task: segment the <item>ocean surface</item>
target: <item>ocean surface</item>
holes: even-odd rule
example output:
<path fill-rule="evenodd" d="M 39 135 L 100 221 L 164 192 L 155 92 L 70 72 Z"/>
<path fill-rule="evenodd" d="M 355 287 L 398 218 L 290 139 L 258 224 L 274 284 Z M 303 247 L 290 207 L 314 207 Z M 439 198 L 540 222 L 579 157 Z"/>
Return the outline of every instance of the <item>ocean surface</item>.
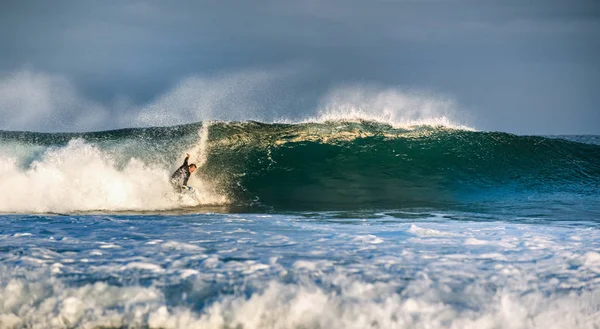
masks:
<path fill-rule="evenodd" d="M 79 133 L 0 132 L 0 328 L 381 328 L 512 328 L 600 328 L 600 136 L 525 136 L 438 126 L 397 127 L 377 122 L 355 120 L 316 123 L 270 124 L 255 122 L 208 122 L 177 126 Z M 174 193 L 167 178 L 182 163 L 187 151 L 198 166 L 189 183 L 196 192 Z"/>

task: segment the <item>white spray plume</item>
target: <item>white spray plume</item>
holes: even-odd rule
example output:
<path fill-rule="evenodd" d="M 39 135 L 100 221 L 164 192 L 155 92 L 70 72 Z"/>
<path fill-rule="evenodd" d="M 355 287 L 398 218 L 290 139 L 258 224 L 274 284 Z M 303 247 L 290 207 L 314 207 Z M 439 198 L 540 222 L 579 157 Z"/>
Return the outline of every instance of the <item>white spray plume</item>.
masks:
<path fill-rule="evenodd" d="M 208 190 L 202 192 L 202 199 L 180 198 L 173 194 L 172 187 L 168 184 L 170 172 L 161 167 L 144 164 L 142 161 L 132 158 L 122 168 L 115 163 L 111 154 L 76 138 L 63 147 L 50 148 L 26 170 L 19 167 L 15 159 L 7 158 L 0 159 L 0 212 L 63 212 L 105 210 L 115 211 L 124 210 L 162 210 L 202 204 L 221 204 L 227 201 L 224 197 L 213 194 Z"/>
<path fill-rule="evenodd" d="M 126 97 L 120 95 L 110 104 L 101 104 L 86 98 L 81 94 L 70 80 L 62 76 L 38 72 L 28 69 L 18 71 L 0 78 L 0 130 L 20 130 L 54 132 L 61 131 L 82 131 L 154 126 L 167 126 L 209 120 L 237 121 L 250 120 L 269 120 L 267 104 L 272 101 L 270 92 L 295 72 L 297 68 L 285 69 L 274 68 L 262 70 L 252 69 L 206 77 L 191 76 L 183 79 L 161 95 L 145 104 L 135 105 Z"/>
<path fill-rule="evenodd" d="M 247 70 L 238 73 L 228 74 L 208 78 L 198 77 L 191 77 L 184 79 L 173 88 L 150 103 L 137 110 L 129 125 L 140 126 L 174 125 L 209 120 L 234 121 L 256 120 L 269 121 L 266 105 L 264 100 L 270 98 L 269 91 L 290 74 L 286 70 L 271 70 L 267 71 L 255 70 Z"/>
<path fill-rule="evenodd" d="M 329 121 L 366 120 L 387 123 L 397 127 L 406 127 L 426 125 L 433 126 L 442 126 L 461 129 L 473 129 L 456 119 L 457 107 L 455 101 L 447 97 L 443 97 L 420 91 L 405 91 L 395 88 L 380 88 L 372 86 L 357 86 L 346 86 L 334 89 L 322 100 L 319 112 L 316 117 L 306 120 L 320 122 Z"/>
<path fill-rule="evenodd" d="M 104 122 L 109 119 L 108 112 L 100 105 L 81 96 L 69 80 L 61 76 L 34 72 L 29 68 L 0 78 L 0 129 L 13 130 L 61 131 L 77 129 L 84 130 L 97 128 L 99 122 Z"/>
<path fill-rule="evenodd" d="M 135 127 L 164 126 L 211 120 L 229 121 L 300 122 L 355 120 L 372 120 L 391 124 L 395 126 L 440 125 L 466 129 L 470 128 L 459 119 L 456 103 L 450 98 L 424 92 L 406 91 L 398 88 L 380 87 L 369 85 L 358 85 L 337 87 L 326 93 L 317 108 L 297 108 L 294 113 L 294 95 L 286 91 L 285 87 L 301 70 L 295 66 L 287 69 L 255 69 L 204 77 L 191 76 L 183 79 L 172 88 L 146 104 L 134 105 L 125 97 L 117 97 L 111 105 L 101 105 L 82 96 L 68 79 L 60 76 L 34 72 L 28 69 L 0 78 L 0 129 L 7 130 L 61 131 L 83 131 Z"/>

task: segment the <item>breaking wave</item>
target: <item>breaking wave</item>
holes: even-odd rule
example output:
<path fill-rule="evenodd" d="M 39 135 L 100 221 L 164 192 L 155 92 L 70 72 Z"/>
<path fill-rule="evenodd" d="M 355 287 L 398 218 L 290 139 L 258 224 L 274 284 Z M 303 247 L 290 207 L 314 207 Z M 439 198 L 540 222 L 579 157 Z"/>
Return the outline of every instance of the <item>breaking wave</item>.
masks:
<path fill-rule="evenodd" d="M 600 146 L 561 139 L 474 131 L 457 127 L 424 125 L 399 127 L 379 122 L 355 119 L 287 124 L 251 122 L 208 122 L 169 127 L 140 128 L 88 133 L 56 133 L 0 132 L 0 212 L 49 212 L 149 210 L 177 209 L 194 206 L 223 205 L 267 206 L 277 209 L 342 209 L 364 207 L 398 208 L 452 203 L 476 200 L 544 196 L 563 193 L 579 196 L 595 195 L 600 187 Z M 174 194 L 168 183 L 169 174 L 179 165 L 187 151 L 200 166 L 189 182 L 200 192 L 194 197 Z"/>

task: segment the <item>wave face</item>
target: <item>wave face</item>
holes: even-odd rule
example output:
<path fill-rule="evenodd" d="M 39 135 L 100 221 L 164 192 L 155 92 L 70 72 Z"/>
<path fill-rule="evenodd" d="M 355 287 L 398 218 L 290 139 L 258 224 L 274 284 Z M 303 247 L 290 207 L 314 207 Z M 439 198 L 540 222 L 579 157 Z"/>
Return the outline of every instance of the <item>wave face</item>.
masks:
<path fill-rule="evenodd" d="M 229 123 L 222 122 L 75 134 L 53 134 L 22 132 L 0 132 L 0 212 L 45 212 L 143 210 L 171 209 L 200 205 L 226 204 L 271 207 L 275 209 L 315 209 L 394 208 L 445 205 L 476 201 L 499 201 L 518 198 L 597 199 L 600 182 L 600 146 L 572 136 L 566 139 L 516 135 L 425 126 L 399 128 L 380 123 L 364 121 L 290 124 L 265 124 L 257 122 Z M 169 174 L 179 166 L 185 152 L 192 153 L 200 167 L 189 182 L 200 191 L 198 198 L 183 198 L 173 194 L 168 183 Z"/>

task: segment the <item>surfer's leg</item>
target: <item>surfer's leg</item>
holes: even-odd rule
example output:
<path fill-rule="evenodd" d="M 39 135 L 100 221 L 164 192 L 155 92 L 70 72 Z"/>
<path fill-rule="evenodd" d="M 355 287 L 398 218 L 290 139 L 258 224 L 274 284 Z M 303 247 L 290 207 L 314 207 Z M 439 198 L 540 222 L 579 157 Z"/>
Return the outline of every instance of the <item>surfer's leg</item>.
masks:
<path fill-rule="evenodd" d="M 180 185 L 173 181 L 170 181 L 171 184 L 174 192 L 179 193 L 183 192 L 182 191 L 182 189 L 181 185 Z"/>

